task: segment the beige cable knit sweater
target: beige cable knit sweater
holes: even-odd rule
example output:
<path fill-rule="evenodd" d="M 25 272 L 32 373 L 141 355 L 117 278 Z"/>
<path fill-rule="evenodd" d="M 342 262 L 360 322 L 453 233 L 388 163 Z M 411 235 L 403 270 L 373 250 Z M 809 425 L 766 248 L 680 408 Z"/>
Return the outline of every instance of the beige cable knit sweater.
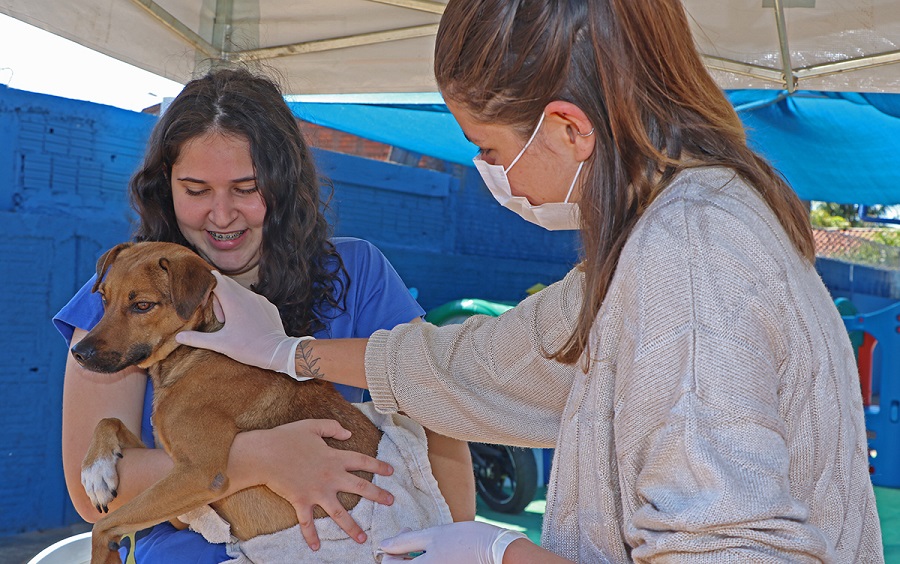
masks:
<path fill-rule="evenodd" d="M 463 439 L 556 449 L 548 491 L 542 546 L 577 562 L 883 562 L 881 534 L 870 480 L 860 387 L 849 338 L 828 292 L 812 266 L 799 256 L 771 211 L 752 189 L 727 169 L 707 168 L 681 173 L 643 215 L 623 251 L 609 292 L 593 327 L 589 373 L 544 358 L 541 352 L 555 350 L 571 332 L 580 306 L 584 277 L 576 270 L 498 318 L 477 316 L 462 325 L 439 327 L 415 323 L 373 335 L 366 351 L 367 380 L 378 410 L 401 411 L 435 431 Z"/>

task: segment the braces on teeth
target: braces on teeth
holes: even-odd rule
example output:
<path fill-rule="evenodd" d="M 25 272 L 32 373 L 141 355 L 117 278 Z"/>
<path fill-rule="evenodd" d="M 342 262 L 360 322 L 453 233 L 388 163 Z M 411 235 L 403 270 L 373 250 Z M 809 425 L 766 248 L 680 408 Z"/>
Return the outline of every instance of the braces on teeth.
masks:
<path fill-rule="evenodd" d="M 241 231 L 225 234 L 214 232 L 209 231 L 210 235 L 215 239 L 220 241 L 224 241 L 233 240 L 241 236 L 245 231 Z"/>

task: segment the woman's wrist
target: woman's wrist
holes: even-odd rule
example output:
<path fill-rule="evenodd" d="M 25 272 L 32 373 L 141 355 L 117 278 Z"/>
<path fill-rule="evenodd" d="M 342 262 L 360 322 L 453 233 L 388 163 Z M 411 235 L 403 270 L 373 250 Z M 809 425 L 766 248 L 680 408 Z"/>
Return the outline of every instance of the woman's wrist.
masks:
<path fill-rule="evenodd" d="M 324 377 L 318 365 L 319 359 L 314 350 L 314 337 L 299 337 L 295 345 L 293 351 L 294 372 L 289 374 L 295 379 L 301 381 L 311 379 L 319 379 Z"/>
<path fill-rule="evenodd" d="M 227 472 L 229 481 L 227 493 L 231 493 L 264 483 L 263 475 L 259 472 L 261 466 L 256 462 L 263 458 L 261 452 L 266 449 L 267 430 L 252 430 L 241 432 L 236 435 L 229 453 Z"/>
<path fill-rule="evenodd" d="M 503 554 L 502 564 L 563 564 L 571 562 L 538 546 L 526 538 L 519 538 L 510 543 Z"/>
<path fill-rule="evenodd" d="M 299 342 L 295 353 L 296 373 L 298 377 L 308 377 L 322 379 L 332 382 L 362 388 L 367 388 L 365 373 L 365 351 L 368 340 L 363 338 L 352 339 L 330 339 L 306 340 Z"/>

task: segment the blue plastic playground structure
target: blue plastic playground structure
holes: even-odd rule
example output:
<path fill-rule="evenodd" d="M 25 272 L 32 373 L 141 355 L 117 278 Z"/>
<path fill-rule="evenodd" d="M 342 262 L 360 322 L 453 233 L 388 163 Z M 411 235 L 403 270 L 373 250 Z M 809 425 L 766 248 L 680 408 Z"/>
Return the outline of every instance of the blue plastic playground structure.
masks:
<path fill-rule="evenodd" d="M 874 486 L 900 487 L 900 302 L 869 313 L 859 313 L 850 301 L 839 298 L 835 302 L 842 316 L 856 350 L 864 408 L 869 451 L 870 474 Z"/>

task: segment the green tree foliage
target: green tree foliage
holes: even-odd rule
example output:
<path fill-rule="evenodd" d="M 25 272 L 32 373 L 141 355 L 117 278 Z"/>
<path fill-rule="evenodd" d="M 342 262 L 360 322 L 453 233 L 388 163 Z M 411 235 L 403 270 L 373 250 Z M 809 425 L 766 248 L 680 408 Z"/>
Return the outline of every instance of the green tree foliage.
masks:
<path fill-rule="evenodd" d="M 845 229 L 853 227 L 875 226 L 871 223 L 862 221 L 858 218 L 858 206 L 853 204 L 841 204 L 821 202 L 817 202 L 813 205 L 810 215 L 810 220 L 813 227 L 822 228 L 836 228 Z M 868 207 L 867 214 L 872 216 L 879 217 L 883 216 L 886 212 L 885 206 L 879 205 Z"/>
<path fill-rule="evenodd" d="M 864 238 L 868 243 L 858 243 L 841 248 L 834 248 L 829 251 L 829 257 L 854 263 L 871 265 L 880 268 L 897 269 L 900 262 L 900 229 L 876 223 L 860 221 L 857 210 L 858 206 L 815 202 L 810 212 L 810 220 L 813 228 L 834 228 L 846 230 L 856 227 L 864 227 L 875 228 L 866 231 Z M 867 215 L 878 217 L 887 215 L 888 210 L 883 206 L 872 206 L 867 211 Z M 857 233 L 848 230 L 846 234 L 855 239 L 861 236 Z"/>
<path fill-rule="evenodd" d="M 875 242 L 894 247 L 900 247 L 900 230 L 896 229 L 882 229 L 872 235 L 871 239 Z"/>
<path fill-rule="evenodd" d="M 851 222 L 842 216 L 835 215 L 831 215 L 827 209 L 821 208 L 815 208 L 810 213 L 810 219 L 811 223 L 814 228 L 833 228 L 846 229 L 851 227 Z"/>

